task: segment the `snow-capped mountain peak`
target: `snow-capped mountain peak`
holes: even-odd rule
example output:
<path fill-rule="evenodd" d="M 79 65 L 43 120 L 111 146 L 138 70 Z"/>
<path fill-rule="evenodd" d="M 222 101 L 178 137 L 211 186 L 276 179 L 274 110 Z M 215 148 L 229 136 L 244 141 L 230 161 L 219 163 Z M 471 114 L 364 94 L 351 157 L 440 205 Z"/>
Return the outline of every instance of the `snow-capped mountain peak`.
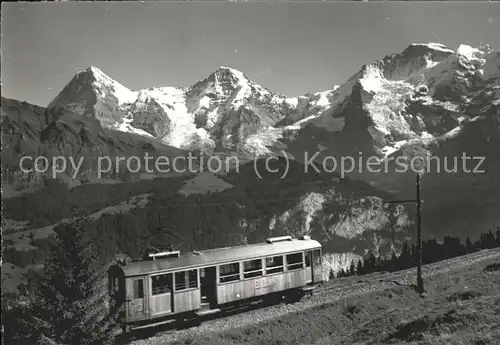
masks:
<path fill-rule="evenodd" d="M 232 68 L 224 66 L 220 66 L 214 74 L 215 82 L 218 86 L 223 88 L 228 86 L 231 91 L 238 90 L 238 93 L 234 97 L 233 102 L 242 102 L 245 97 L 249 92 L 251 90 L 250 85 L 252 83 L 242 72 Z"/>
<path fill-rule="evenodd" d="M 48 108 L 56 107 L 79 115 L 98 119 L 103 127 L 111 128 L 119 131 L 132 133 L 147 137 L 154 137 L 150 132 L 145 130 L 142 126 L 134 127 L 133 120 L 128 114 L 130 107 L 138 98 L 139 93 L 131 90 L 110 77 L 100 69 L 94 66 L 91 66 L 78 72 L 49 105 Z"/>
<path fill-rule="evenodd" d="M 79 79 L 83 77 L 87 79 L 92 85 L 96 90 L 100 92 L 100 96 L 105 97 L 107 93 L 111 93 L 117 100 L 121 104 L 134 102 L 137 97 L 137 93 L 131 90 L 115 80 L 110 77 L 97 67 L 91 66 L 86 69 L 78 73 L 75 77 Z"/>
<path fill-rule="evenodd" d="M 243 72 L 233 68 L 225 66 L 221 66 L 217 69 L 206 78 L 195 83 L 187 92 L 188 98 L 200 96 L 201 98 L 205 95 L 212 98 L 216 97 L 225 101 L 233 97 L 235 101 L 241 102 L 249 93 L 254 94 L 271 94 L 271 92 L 250 80 Z"/>
<path fill-rule="evenodd" d="M 104 80 L 111 80 L 111 78 L 105 74 L 102 70 L 95 66 L 91 65 L 85 71 L 85 72 L 92 73 L 96 78 Z"/>
<path fill-rule="evenodd" d="M 326 131 L 323 141 L 315 143 L 325 148 L 336 144 L 332 137 L 333 133 L 340 138 L 349 131 L 341 141 L 343 146 L 358 131 L 377 152 L 392 152 L 404 142 L 426 135 L 439 136 L 458 126 L 458 107 L 470 98 L 470 91 L 485 84 L 497 85 L 500 66 L 500 55 L 487 46 L 474 48 L 463 44 L 455 50 L 438 43 L 412 43 L 400 52 L 391 54 L 364 66 L 344 83 L 329 90 L 289 98 L 274 93 L 253 81 L 240 71 L 224 65 L 188 88 L 160 87 L 134 91 L 114 80 L 97 67 L 92 66 L 78 73 L 50 105 L 61 105 L 83 115 L 96 116 L 104 126 L 151 136 L 167 144 L 182 148 L 239 149 L 264 151 L 286 137 L 309 136 L 315 141 L 316 131 Z M 439 126 L 439 120 L 421 114 L 438 111 L 450 115 L 443 119 L 447 125 Z M 487 95 L 498 93 L 494 90 Z"/>
<path fill-rule="evenodd" d="M 133 103 L 137 97 L 137 93 L 124 86 L 107 75 L 101 70 L 93 65 L 83 70 L 79 71 L 48 106 L 50 108 L 57 106 L 62 107 L 67 110 L 84 115 L 99 115 L 105 118 L 107 117 L 106 113 L 117 112 L 115 111 L 123 112 L 122 106 Z"/>
<path fill-rule="evenodd" d="M 244 74 L 244 73 L 236 69 L 226 66 L 220 66 L 214 73 L 214 74 L 219 75 L 229 74 L 237 78 L 238 79 L 247 79 Z"/>
<path fill-rule="evenodd" d="M 434 50 L 439 51 L 446 52 L 451 54 L 455 52 L 454 51 L 441 43 L 430 42 L 428 43 L 413 43 L 408 47 L 423 47 Z"/>
<path fill-rule="evenodd" d="M 486 54 L 485 52 L 477 48 L 474 48 L 468 45 L 460 45 L 455 54 L 458 60 L 462 66 L 469 69 L 473 69 L 478 66 L 484 64 L 485 60 L 484 57 Z"/>

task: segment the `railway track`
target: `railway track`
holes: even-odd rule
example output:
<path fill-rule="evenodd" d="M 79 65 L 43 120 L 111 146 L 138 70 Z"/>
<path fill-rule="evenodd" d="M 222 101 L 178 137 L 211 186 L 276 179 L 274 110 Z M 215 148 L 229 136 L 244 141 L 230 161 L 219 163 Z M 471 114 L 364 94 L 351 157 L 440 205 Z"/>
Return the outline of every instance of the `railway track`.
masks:
<path fill-rule="evenodd" d="M 344 278 L 330 282 L 315 289 L 314 295 L 292 304 L 278 304 L 267 306 L 258 305 L 242 310 L 234 310 L 229 314 L 215 315 L 205 319 L 201 325 L 184 329 L 152 329 L 142 331 L 142 334 L 137 334 L 135 339 L 122 339 L 121 344 L 146 345 L 167 344 L 180 339 L 208 332 L 218 332 L 257 323 L 262 322 L 292 313 L 305 310 L 353 296 L 387 289 L 399 285 L 410 285 L 415 283 L 416 268 L 401 271 L 390 273 L 377 273 L 364 276 L 356 276 Z M 500 247 L 446 260 L 423 266 L 422 272 L 425 279 L 479 262 L 500 257 Z"/>
<path fill-rule="evenodd" d="M 399 285 L 408 285 L 413 283 L 416 278 L 416 267 L 404 270 L 390 273 L 391 272 L 376 273 L 364 276 L 356 276 L 332 282 L 327 282 L 325 286 L 320 286 L 314 290 L 315 295 L 319 295 L 346 285 L 346 281 L 351 281 L 359 286 L 372 285 L 374 280 L 379 280 L 379 282 L 387 282 L 394 286 L 394 284 Z M 496 248 L 497 249 L 485 250 L 463 256 L 453 258 L 425 265 L 422 268 L 422 274 L 425 276 L 430 277 L 449 271 L 450 267 L 455 268 L 469 265 L 475 262 L 486 260 L 500 256 L 500 249 Z M 466 265 L 458 265 L 466 261 Z"/>

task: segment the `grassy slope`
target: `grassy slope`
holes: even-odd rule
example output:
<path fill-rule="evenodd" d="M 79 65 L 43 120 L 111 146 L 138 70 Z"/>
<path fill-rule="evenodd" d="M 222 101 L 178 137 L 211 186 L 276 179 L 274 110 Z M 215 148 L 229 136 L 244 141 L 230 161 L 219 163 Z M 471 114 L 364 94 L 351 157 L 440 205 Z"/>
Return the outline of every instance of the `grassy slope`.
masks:
<path fill-rule="evenodd" d="M 427 297 L 422 299 L 411 286 L 399 286 L 386 290 L 345 299 L 292 315 L 279 318 L 274 321 L 216 334 L 198 336 L 177 342 L 177 344 L 311 344 L 319 345 L 334 344 L 496 344 L 500 341 L 500 268 L 498 258 L 436 276 L 426 281 Z M 497 263 L 496 270 L 485 270 L 486 266 Z"/>

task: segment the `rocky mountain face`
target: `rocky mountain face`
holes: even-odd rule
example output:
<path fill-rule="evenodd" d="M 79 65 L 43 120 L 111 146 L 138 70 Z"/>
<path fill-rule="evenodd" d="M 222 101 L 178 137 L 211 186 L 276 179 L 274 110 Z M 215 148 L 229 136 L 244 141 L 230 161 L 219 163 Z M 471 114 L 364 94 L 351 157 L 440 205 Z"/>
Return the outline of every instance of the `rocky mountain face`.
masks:
<path fill-rule="evenodd" d="M 112 182 L 129 181 L 144 178 L 154 178 L 154 171 L 151 166 L 147 167 L 145 161 L 146 154 L 153 159 L 162 155 L 171 161 L 176 157 L 188 157 L 189 152 L 165 145 L 153 139 L 131 133 L 111 130 L 103 126 L 96 118 L 60 108 L 50 108 L 50 110 L 14 100 L 2 98 L 2 181 L 3 197 L 12 197 L 24 191 L 32 191 L 45 186 L 48 180 L 55 178 L 66 182 L 69 187 L 92 182 Z M 175 170 L 182 170 L 186 161 L 179 160 Z M 134 160 L 127 161 L 127 157 L 140 157 L 140 161 Z M 45 160 L 34 161 L 38 157 L 45 157 Z M 168 175 L 167 171 L 162 175 Z"/>
<path fill-rule="evenodd" d="M 361 257 L 370 250 L 377 254 L 388 254 L 393 249 L 397 250 L 405 239 L 412 238 L 415 212 L 405 205 L 395 205 L 384 204 L 383 200 L 390 200 L 394 196 L 365 182 L 343 178 L 335 174 L 316 173 L 312 172 L 304 176 L 302 164 L 293 161 L 288 164 L 288 174 L 284 180 L 272 173 L 263 173 L 261 179 L 255 177 L 254 167 L 249 164 L 242 166 L 239 173 L 234 172 L 224 177 L 235 187 L 222 193 L 233 194 L 239 192 L 249 195 L 257 205 L 264 207 L 259 216 L 243 214 L 239 226 L 245 235 L 260 234 L 260 241 L 266 237 L 279 236 L 286 234 L 295 236 L 308 235 L 321 241 L 326 251 L 334 253 L 351 252 Z M 283 171 L 287 165 L 285 159 L 273 163 L 273 168 Z M 257 160 L 257 169 L 264 172 L 265 160 Z"/>
<path fill-rule="evenodd" d="M 187 151 L 201 151 L 209 155 L 262 155 L 285 152 L 293 167 L 284 180 L 272 173 L 264 174 L 260 183 L 250 163 L 222 178 L 233 187 L 219 193 L 241 209 L 245 206 L 230 198 L 231 193 L 262 193 L 275 190 L 285 193 L 258 201 L 267 205 L 251 215 L 241 215 L 238 227 L 250 240 L 254 233 L 265 235 L 284 233 L 309 234 L 321 240 L 330 253 L 349 252 L 348 256 L 330 257 L 331 261 L 347 267 L 352 259 L 371 250 L 382 255 L 399 246 L 404 239 L 413 237 L 415 212 L 413 205 L 396 205 L 389 207 L 382 200 L 414 198 L 415 194 L 415 171 L 398 172 L 397 158 L 409 159 L 427 155 L 440 159 L 440 172 L 433 168 L 422 176 L 424 236 L 456 235 L 471 236 L 498 222 L 500 174 L 500 55 L 486 46 L 477 48 L 462 45 L 456 51 L 435 43 L 410 45 L 404 50 L 364 66 L 344 83 L 329 90 L 297 97 L 287 97 L 272 92 L 252 81 L 241 72 L 228 67 L 221 67 L 207 77 L 186 88 L 163 87 L 133 91 L 112 79 L 97 68 L 91 67 L 77 74 L 46 109 L 11 100 L 2 99 L 3 161 L 7 162 L 4 186 L 19 186 L 33 178 L 20 173 L 16 165 L 21 154 L 74 157 L 86 157 L 87 164 L 80 179 L 95 183 L 90 177 L 95 171 L 95 157 L 104 154 L 112 157 L 150 154 L 170 156 L 187 155 Z M 465 151 L 469 157 L 486 157 L 479 168 L 487 172 L 444 171 L 444 157 L 450 167 Z M 370 156 L 383 171 L 367 171 L 365 163 Z M 356 162 L 346 161 L 343 172 L 340 165 L 343 157 L 352 157 Z M 110 174 L 109 179 L 126 180 L 131 177 Z M 470 159 L 468 169 L 473 169 L 479 161 Z M 287 168 L 281 160 L 280 174 Z M 319 172 L 310 165 L 312 157 Z"/>
<path fill-rule="evenodd" d="M 500 100 L 499 90 L 500 66 L 499 54 L 486 46 L 477 48 L 462 45 L 455 51 L 438 44 L 413 44 L 401 53 L 389 55 L 378 61 L 364 66 L 345 83 L 331 93 L 329 108 L 321 113 L 306 117 L 291 125 L 276 126 L 260 133 L 259 137 L 268 139 L 266 147 L 275 151 L 284 149 L 297 160 L 306 163 L 310 170 L 315 169 L 308 163 L 313 156 L 315 165 L 321 171 L 335 171 L 393 193 L 396 199 L 415 199 L 415 171 L 420 170 L 418 156 L 433 157 L 424 166 L 425 173 L 422 178 L 424 223 L 431 236 L 452 235 L 473 236 L 475 228 L 489 228 L 498 223 L 500 172 L 499 132 Z M 367 164 L 368 159 L 375 163 L 370 171 Z M 464 155 L 468 162 L 464 170 L 463 165 Z M 342 158 L 346 159 L 342 172 Z M 337 164 L 335 169 L 332 156 Z"/>
<path fill-rule="evenodd" d="M 76 75 L 49 105 L 49 109 L 55 107 L 89 117 L 98 119 L 103 127 L 136 134 L 156 139 L 165 144 L 183 149 L 198 150 L 211 154 L 215 152 L 241 152 L 254 153 L 260 149 L 268 150 L 256 138 L 264 130 L 296 121 L 311 114 L 320 113 L 328 107 L 329 91 L 293 98 L 275 94 L 250 80 L 241 72 L 228 67 L 221 67 L 207 77 L 186 88 L 163 87 L 133 91 L 112 79 L 97 68 L 92 66 Z"/>
<path fill-rule="evenodd" d="M 493 100 L 497 91 L 500 72 L 498 53 L 489 51 L 487 47 L 481 50 L 461 45 L 456 52 L 436 44 L 410 46 L 400 54 L 392 54 L 372 64 L 363 66 L 361 70 L 336 90 L 330 108 L 317 117 L 311 117 L 300 123 L 300 128 L 285 128 L 284 134 L 288 149 L 299 158 L 303 156 L 302 152 L 309 151 L 311 154 L 320 151 L 318 158 L 320 162 L 324 156 L 340 157 L 345 156 L 357 156 L 360 151 L 365 158 L 373 155 L 383 159 L 398 151 L 406 144 L 418 141 L 426 143 L 456 135 L 467 122 L 474 117 L 469 108 L 475 108 L 483 95 L 490 94 Z M 494 100 L 484 105 L 498 106 Z"/>

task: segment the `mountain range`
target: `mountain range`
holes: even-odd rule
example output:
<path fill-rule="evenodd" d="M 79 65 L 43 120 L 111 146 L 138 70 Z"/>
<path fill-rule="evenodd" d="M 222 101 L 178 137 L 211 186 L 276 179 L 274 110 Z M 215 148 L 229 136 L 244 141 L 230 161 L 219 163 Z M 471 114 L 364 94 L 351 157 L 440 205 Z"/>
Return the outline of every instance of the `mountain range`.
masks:
<path fill-rule="evenodd" d="M 19 160 L 23 155 L 44 156 L 84 157 L 84 167 L 75 179 L 70 168 L 58 177 L 72 188 L 106 182 L 123 184 L 173 176 L 151 174 L 145 171 L 110 173 L 100 179 L 96 177 L 96 160 L 99 155 L 114 157 L 143 156 L 146 152 L 152 156 L 185 157 L 191 154 L 222 157 L 232 155 L 245 159 L 273 155 L 291 159 L 291 168 L 286 180 L 274 174 L 267 174 L 259 181 L 249 163 L 226 174 L 210 177 L 210 184 L 198 175 L 179 185 L 179 191 L 191 182 L 190 193 L 248 193 L 270 188 L 297 192 L 279 207 L 274 207 L 257 219 L 239 219 L 242 229 L 259 228 L 264 232 L 311 233 L 326 240 L 334 252 L 363 254 L 368 249 L 389 251 L 413 235 L 414 206 L 405 204 L 389 210 L 383 201 L 415 198 L 415 172 L 397 172 L 395 158 L 428 155 L 452 162 L 464 153 L 469 157 L 484 157 L 481 168 L 485 173 L 429 171 L 422 176 L 423 224 L 427 236 L 459 235 L 472 236 L 500 222 L 500 53 L 486 45 L 476 48 L 463 45 L 454 50 L 438 43 L 410 44 L 401 52 L 391 54 L 364 66 L 345 82 L 328 90 L 296 97 L 288 97 L 271 91 L 249 79 L 243 72 L 224 66 L 187 88 L 167 87 L 131 90 L 93 66 L 77 73 L 46 108 L 2 97 L 2 178 L 4 199 L 28 198 L 33 191 L 47 186 L 47 175 L 19 171 Z M 346 173 L 323 162 L 369 156 L 387 167 L 386 172 L 372 172 L 359 168 Z M 313 157 L 320 171 L 314 171 L 308 158 Z M 400 231 L 402 236 L 395 240 L 393 231 Z M 341 261 L 347 265 L 349 261 L 342 257 Z"/>
<path fill-rule="evenodd" d="M 50 104 L 48 108 L 58 108 L 99 120 L 103 127 L 136 134 L 155 139 L 167 145 L 190 150 L 201 150 L 208 153 L 234 151 L 251 152 L 263 147 L 258 138 L 259 134 L 270 128 L 284 127 L 286 123 L 294 123 L 302 118 L 322 113 L 329 105 L 328 99 L 333 94 L 332 90 L 300 97 L 290 98 L 275 94 L 250 80 L 240 71 L 227 67 L 221 67 L 207 77 L 186 88 L 166 87 L 132 91 L 103 73 L 100 69 L 92 66 L 78 73 L 64 88 Z"/>

